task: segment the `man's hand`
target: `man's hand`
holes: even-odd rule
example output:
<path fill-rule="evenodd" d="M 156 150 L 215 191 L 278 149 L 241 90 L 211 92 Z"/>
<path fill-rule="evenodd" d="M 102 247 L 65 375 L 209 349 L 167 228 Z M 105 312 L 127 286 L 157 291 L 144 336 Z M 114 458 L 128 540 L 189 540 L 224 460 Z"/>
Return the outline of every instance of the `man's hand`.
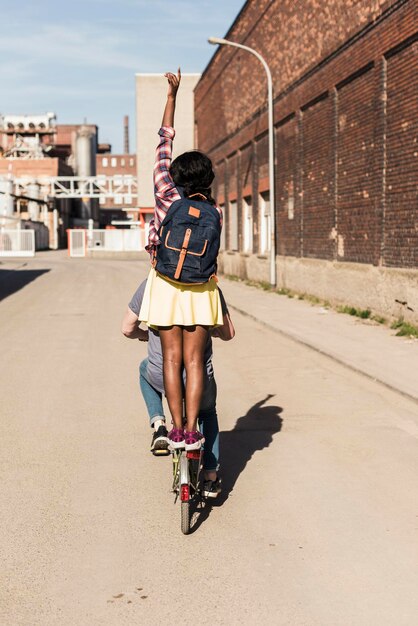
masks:
<path fill-rule="evenodd" d="M 121 331 L 125 337 L 132 339 L 137 339 L 140 341 L 144 342 L 148 341 L 148 330 L 140 328 L 138 321 L 138 315 L 136 314 L 128 307 L 123 318 Z"/>
<path fill-rule="evenodd" d="M 164 74 L 168 81 L 168 89 L 167 98 L 175 99 L 177 94 L 178 89 L 181 81 L 181 71 L 179 66 L 177 75 L 170 72 Z"/>
<path fill-rule="evenodd" d="M 211 332 L 212 337 L 219 338 L 224 341 L 229 341 L 234 338 L 235 334 L 235 329 L 231 319 L 229 313 L 223 315 L 223 325 L 214 328 Z"/>
<path fill-rule="evenodd" d="M 147 329 L 143 329 L 138 327 L 138 335 L 137 339 L 142 342 L 147 342 L 149 339 L 149 333 Z"/>

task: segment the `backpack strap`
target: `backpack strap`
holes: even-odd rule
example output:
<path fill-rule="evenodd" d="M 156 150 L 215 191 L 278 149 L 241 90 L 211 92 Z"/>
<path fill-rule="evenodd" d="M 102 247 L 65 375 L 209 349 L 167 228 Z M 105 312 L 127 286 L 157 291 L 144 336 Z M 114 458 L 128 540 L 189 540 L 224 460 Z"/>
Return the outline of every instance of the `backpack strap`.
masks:
<path fill-rule="evenodd" d="M 178 280 L 181 274 L 181 273 L 187 252 L 188 247 L 192 231 L 189 227 L 185 232 L 185 236 L 183 242 L 179 257 L 179 259 L 174 276 L 175 279 Z"/>
<path fill-rule="evenodd" d="M 193 194 L 192 194 L 188 196 L 188 198 L 192 198 L 198 196 L 199 196 L 204 199 L 203 200 L 207 202 L 207 197 L 202 194 L 198 192 Z"/>

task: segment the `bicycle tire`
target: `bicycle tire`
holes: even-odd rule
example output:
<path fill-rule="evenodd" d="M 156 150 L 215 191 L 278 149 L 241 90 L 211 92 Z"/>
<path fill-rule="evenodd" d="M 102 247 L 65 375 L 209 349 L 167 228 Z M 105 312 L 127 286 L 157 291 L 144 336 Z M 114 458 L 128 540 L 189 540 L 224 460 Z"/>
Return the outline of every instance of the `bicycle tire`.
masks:
<path fill-rule="evenodd" d="M 181 529 L 182 533 L 186 535 L 189 534 L 190 530 L 190 502 L 188 501 L 183 501 L 185 502 L 181 502 Z"/>

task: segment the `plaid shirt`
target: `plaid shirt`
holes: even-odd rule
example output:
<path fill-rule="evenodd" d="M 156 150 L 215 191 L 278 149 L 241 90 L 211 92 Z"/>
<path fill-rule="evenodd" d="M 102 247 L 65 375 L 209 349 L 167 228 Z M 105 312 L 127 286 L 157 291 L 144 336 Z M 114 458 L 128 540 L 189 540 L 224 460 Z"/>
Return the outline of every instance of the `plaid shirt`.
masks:
<path fill-rule="evenodd" d="M 155 204 L 154 215 L 150 222 L 147 250 L 151 255 L 155 254 L 156 248 L 159 243 L 158 231 L 163 220 L 172 203 L 181 198 L 181 196 L 176 187 L 169 171 L 172 160 L 172 147 L 175 131 L 173 127 L 161 127 L 158 132 L 160 139 L 156 152 L 156 158 L 153 172 Z M 221 216 L 222 222 L 222 213 L 218 207 L 216 207 Z"/>
<path fill-rule="evenodd" d="M 160 139 L 156 152 L 156 158 L 153 172 L 155 204 L 154 215 L 150 223 L 147 250 L 152 254 L 156 251 L 156 247 L 159 243 L 158 230 L 168 210 L 173 202 L 181 198 L 179 193 L 176 188 L 169 171 L 172 159 L 172 147 L 175 131 L 173 127 L 162 127 L 158 132 Z"/>

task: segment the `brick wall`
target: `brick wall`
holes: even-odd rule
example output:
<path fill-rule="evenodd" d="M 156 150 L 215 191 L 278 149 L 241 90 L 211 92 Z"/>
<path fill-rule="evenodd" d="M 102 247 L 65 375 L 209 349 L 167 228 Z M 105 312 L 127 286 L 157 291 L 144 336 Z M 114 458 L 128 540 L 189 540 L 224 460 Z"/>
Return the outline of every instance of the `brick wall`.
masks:
<path fill-rule="evenodd" d="M 249 0 L 225 38 L 253 47 L 265 57 L 272 71 L 275 97 L 276 187 L 277 254 L 408 268 L 418 266 L 417 182 L 418 176 L 417 120 L 418 116 L 418 45 L 417 41 L 418 5 L 414 0 L 383 1 L 339 0 L 327 1 Z M 217 189 L 225 206 L 226 246 L 237 236 L 241 251 L 246 226 L 243 197 L 251 197 L 253 253 L 259 253 L 261 244 L 260 192 L 268 188 L 268 157 L 265 73 L 258 61 L 249 53 L 224 46 L 217 51 L 196 88 L 196 120 L 198 127 L 199 147 L 213 158 L 219 179 Z M 237 204 L 238 217 L 234 222 L 230 213 L 231 201 Z M 231 223 L 237 222 L 238 234 L 231 233 Z"/>

